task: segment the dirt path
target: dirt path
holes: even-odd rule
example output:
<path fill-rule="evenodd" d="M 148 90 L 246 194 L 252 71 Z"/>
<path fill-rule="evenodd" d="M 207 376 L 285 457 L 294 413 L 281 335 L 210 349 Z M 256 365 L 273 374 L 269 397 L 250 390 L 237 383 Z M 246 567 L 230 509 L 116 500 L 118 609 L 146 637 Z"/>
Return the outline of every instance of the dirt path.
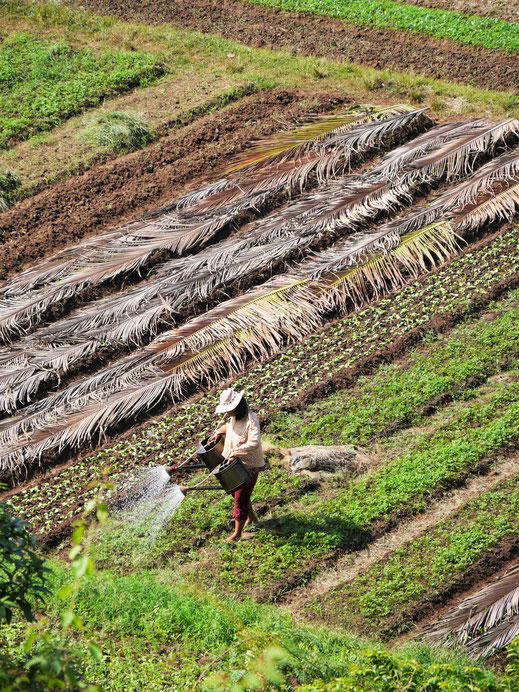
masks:
<path fill-rule="evenodd" d="M 489 0 L 405 0 L 406 4 L 410 4 L 430 8 L 437 8 L 459 12 L 469 15 L 475 15 L 487 17 L 491 17 L 508 21 L 519 22 L 519 2 L 515 0 L 498 0 L 494 2 L 489 2 Z"/>
<path fill-rule="evenodd" d="M 244 149 L 251 140 L 279 131 L 282 122 L 289 123 L 308 118 L 309 111 L 325 112 L 346 101 L 332 95 L 303 90 L 278 90 L 249 95 L 237 103 L 198 119 L 194 123 L 169 133 L 145 149 L 121 157 L 51 186 L 37 195 L 29 198 L 0 216 L 0 251 L 2 256 L 0 279 L 4 279 L 33 262 L 81 239 L 108 231 L 112 227 L 133 219 L 170 201 L 184 190 L 196 187 L 209 174 L 215 176 L 215 164 L 225 167 L 236 153 Z"/>
<path fill-rule="evenodd" d="M 519 55 L 507 55 L 485 49 L 409 32 L 348 25 L 344 21 L 305 13 L 285 12 L 235 0 L 178 0 L 168 3 L 157 0 L 127 0 L 73 0 L 80 6 L 101 14 L 108 14 L 127 20 L 136 20 L 154 24 L 169 22 L 186 29 L 221 35 L 248 45 L 276 50 L 286 48 L 303 55 L 321 56 L 341 61 L 346 60 L 370 67 L 425 75 L 433 78 L 458 82 L 485 88 L 519 92 Z"/>
<path fill-rule="evenodd" d="M 519 469 L 519 457 L 515 456 L 498 462 L 487 475 L 471 478 L 463 487 L 453 491 L 439 501 L 427 512 L 405 521 L 400 522 L 396 528 L 369 545 L 364 549 L 353 554 L 347 554 L 340 558 L 332 568 L 319 575 L 311 582 L 292 591 L 286 600 L 287 605 L 294 610 L 300 610 L 305 603 L 315 597 L 320 596 L 342 583 L 351 581 L 363 571 L 407 543 L 414 540 L 427 529 L 433 527 L 453 513 L 459 510 L 462 505 L 493 487 L 497 483 L 516 474 Z"/>

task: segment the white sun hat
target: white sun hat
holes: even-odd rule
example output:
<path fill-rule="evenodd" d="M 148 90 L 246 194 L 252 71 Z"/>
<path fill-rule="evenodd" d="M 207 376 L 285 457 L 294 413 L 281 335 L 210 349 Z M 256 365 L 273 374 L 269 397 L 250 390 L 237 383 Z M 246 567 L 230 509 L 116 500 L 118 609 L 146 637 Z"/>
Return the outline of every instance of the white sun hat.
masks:
<path fill-rule="evenodd" d="M 226 412 L 231 411 L 236 408 L 236 407 L 244 396 L 244 390 L 237 392 L 234 389 L 230 388 L 222 391 L 220 398 L 220 402 L 215 411 L 217 413 L 222 413 Z"/>

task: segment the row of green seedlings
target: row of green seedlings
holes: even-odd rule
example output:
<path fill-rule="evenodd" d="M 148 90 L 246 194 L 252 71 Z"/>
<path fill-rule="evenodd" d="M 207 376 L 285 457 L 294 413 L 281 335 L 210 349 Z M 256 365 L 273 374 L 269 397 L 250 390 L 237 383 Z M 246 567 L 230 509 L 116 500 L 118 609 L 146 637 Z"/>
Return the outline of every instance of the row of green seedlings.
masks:
<path fill-rule="evenodd" d="M 519 52 L 519 27 L 516 23 L 482 16 L 468 16 L 459 12 L 415 6 L 409 3 L 401 3 L 388 0 L 350 0 L 346 3 L 338 3 L 333 0 L 248 0 L 253 2 L 292 11 L 302 11 L 344 19 L 354 24 L 404 30 L 452 40 L 472 45 L 485 47 L 491 50 L 498 50 L 510 52 Z"/>
<path fill-rule="evenodd" d="M 322 367 L 326 367 L 330 380 L 354 365 L 358 360 L 378 351 L 413 329 L 427 323 L 434 315 L 462 307 L 469 312 L 472 301 L 484 295 L 495 285 L 519 272 L 519 256 L 517 252 L 519 229 L 514 229 L 500 235 L 483 248 L 467 253 L 437 272 L 400 290 L 396 295 L 382 300 L 327 327 L 269 361 L 252 368 L 246 377 L 237 379 L 233 386 L 244 388 L 261 417 L 270 416 L 287 405 L 315 383 L 322 380 Z M 201 436 L 215 425 L 214 409 L 218 394 L 210 392 L 197 401 L 175 407 L 173 414 L 153 421 L 139 434 L 106 448 L 74 465 L 33 489 L 25 489 L 13 497 L 13 504 L 16 511 L 33 523 L 38 532 L 46 532 L 58 513 L 65 521 L 74 515 L 78 497 L 89 497 L 88 482 L 107 465 L 115 475 L 135 466 L 177 463 L 188 455 Z M 54 513 L 56 491 L 59 487 L 59 512 Z"/>
<path fill-rule="evenodd" d="M 493 488 L 470 500 L 459 510 L 412 541 L 407 542 L 384 559 L 367 568 L 365 572 L 347 583 L 342 583 L 328 592 L 308 602 L 305 606 L 306 612 L 349 629 L 389 634 L 408 630 L 414 626 L 409 611 L 421 602 L 427 602 L 443 592 L 484 554 L 495 549 L 510 536 L 516 536 L 519 529 L 519 475 L 498 483 Z"/>
<path fill-rule="evenodd" d="M 511 357 L 519 358 L 519 291 L 515 290 L 511 295 L 494 306 L 493 320 L 489 322 L 484 316 L 459 327 L 443 342 L 438 340 L 413 352 L 404 363 L 381 368 L 374 375 L 361 379 L 353 389 L 341 390 L 311 406 L 302 414 L 276 417 L 269 430 L 276 426 L 278 432 L 274 441 L 285 447 L 307 444 L 367 443 L 389 430 L 431 424 L 431 418 L 423 406 L 445 394 L 464 405 L 478 395 L 485 380 L 507 368 Z M 165 553 L 181 555 L 184 561 L 193 544 L 197 548 L 225 529 L 230 507 L 229 500 L 220 494 L 208 503 L 206 495 L 194 493 L 188 496 L 173 517 L 174 530 L 165 539 Z M 312 495 L 304 491 L 316 491 L 315 483 L 309 487 L 301 486 L 294 492 L 295 478 L 277 465 L 270 474 L 261 476 L 255 494 L 256 502 L 266 501 L 275 516 L 284 515 L 293 508 L 294 503 L 311 502 Z M 386 459 L 397 453 L 401 455 L 405 442 L 400 434 L 383 444 Z M 121 542 L 113 532 L 106 542 L 106 557 L 112 565 L 118 542 L 123 546 L 122 561 L 126 560 L 125 542 Z M 341 485 L 348 481 L 339 477 L 321 484 L 315 497 L 321 496 L 323 492 L 336 496 Z M 140 556 L 146 551 L 138 550 Z"/>
<path fill-rule="evenodd" d="M 208 564 L 194 565 L 192 571 L 198 579 L 206 578 L 208 568 L 212 571 L 215 588 L 237 587 L 263 598 L 280 598 L 289 587 L 288 579 L 301 583 L 315 575 L 325 560 L 332 560 L 340 553 L 359 549 L 396 524 L 404 516 L 411 516 L 426 511 L 435 497 L 440 496 L 471 474 L 479 472 L 493 455 L 516 443 L 519 438 L 519 381 L 492 383 L 484 404 L 479 402 L 462 410 L 435 431 L 414 436 L 411 449 L 402 455 L 388 461 L 375 471 L 353 480 L 345 490 L 340 490 L 331 498 L 323 501 L 317 496 L 309 497 L 306 507 L 295 507 L 283 517 L 279 531 L 259 533 L 257 540 L 248 542 L 237 553 L 226 547 L 216 546 Z"/>

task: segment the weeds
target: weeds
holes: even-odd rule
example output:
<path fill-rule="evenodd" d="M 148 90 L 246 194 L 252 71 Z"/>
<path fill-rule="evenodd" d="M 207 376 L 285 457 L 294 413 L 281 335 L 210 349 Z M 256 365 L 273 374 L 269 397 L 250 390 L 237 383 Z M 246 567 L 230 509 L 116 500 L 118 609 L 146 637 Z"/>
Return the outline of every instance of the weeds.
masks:
<path fill-rule="evenodd" d="M 10 171 L 5 171 L 0 171 L 0 212 L 5 211 L 9 208 L 13 200 L 13 194 L 21 185 L 21 179 L 17 174 Z"/>
<path fill-rule="evenodd" d="M 125 112 L 112 111 L 110 112 L 100 112 L 94 116 L 84 133 L 85 137 L 93 142 L 98 146 L 105 147 L 115 152 L 121 153 L 135 150 L 144 147 L 153 139 L 153 130 L 141 114 L 137 114 Z"/>

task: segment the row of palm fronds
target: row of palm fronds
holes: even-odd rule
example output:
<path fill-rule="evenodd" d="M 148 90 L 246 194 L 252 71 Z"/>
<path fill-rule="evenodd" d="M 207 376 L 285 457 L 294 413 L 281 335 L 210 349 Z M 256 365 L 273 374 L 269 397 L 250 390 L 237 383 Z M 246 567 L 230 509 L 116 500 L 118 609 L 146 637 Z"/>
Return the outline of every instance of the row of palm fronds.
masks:
<path fill-rule="evenodd" d="M 440 620 L 432 623 L 421 632 L 420 636 L 435 644 L 446 643 L 464 645 L 473 658 L 479 659 L 507 646 L 519 633 L 519 564 L 510 569 L 498 579 L 464 600 L 454 608 L 450 609 Z"/>
<path fill-rule="evenodd" d="M 18 417 L 5 420 L 0 427 L 0 463 L 3 469 L 16 470 L 27 461 L 48 451 L 74 448 L 93 439 L 149 410 L 166 395 L 179 399 L 190 384 L 202 382 L 209 384 L 240 370 L 249 358 L 265 357 L 277 351 L 287 340 L 300 339 L 321 324 L 329 309 L 351 309 L 404 284 L 459 252 L 461 234 L 495 221 L 511 218 L 519 209 L 518 152 L 510 152 L 481 168 L 471 179 L 444 193 L 428 206 L 416 208 L 405 216 L 374 231 L 356 234 L 301 263 L 289 273 L 276 277 L 239 297 L 227 301 L 177 328 L 167 331 L 147 346 L 96 373 L 24 409 Z M 505 186 L 505 170 L 509 178 Z"/>
<path fill-rule="evenodd" d="M 90 239 L 53 256 L 15 277 L 0 289 L 0 339 L 6 342 L 12 341 L 38 323 L 52 306 L 76 296 L 87 287 L 109 283 L 118 278 L 134 276 L 144 269 L 160 249 L 178 257 L 195 253 L 215 240 L 222 229 L 227 228 L 245 211 L 262 209 L 267 202 L 274 204 L 277 197 L 303 190 L 312 174 L 321 182 L 345 173 L 356 156 L 372 154 L 434 124 L 424 114 L 424 109 L 412 110 L 403 105 L 390 108 L 367 108 L 319 120 L 295 137 L 274 139 L 269 146 L 278 154 L 260 159 L 255 155 L 226 177 L 172 203 L 151 219 L 141 220 L 109 234 Z"/>
<path fill-rule="evenodd" d="M 174 321 L 173 315 L 186 303 L 186 298 L 206 300 L 219 288 L 303 251 L 324 235 L 327 243 L 340 236 L 349 234 L 375 220 L 380 213 L 393 213 L 410 201 L 423 184 L 433 185 L 443 178 L 465 176 L 475 165 L 474 157 L 484 141 L 489 146 L 508 133 L 512 120 L 497 126 L 484 121 L 445 125 L 435 128 L 390 153 L 367 175 L 350 177 L 329 184 L 253 225 L 246 234 L 235 240 L 225 241 L 194 256 L 166 263 L 153 281 L 119 295 L 94 303 L 71 318 L 60 321 L 24 340 L 18 347 L 0 357 L 0 408 L 7 412 L 15 410 L 36 395 L 40 386 L 51 377 L 64 373 L 75 363 L 97 351 L 105 344 L 140 344 L 147 335 L 156 331 L 165 318 Z M 473 197 L 491 191 L 497 178 L 502 184 L 515 179 L 517 154 L 513 152 L 490 163 L 468 185 Z M 462 185 L 459 196 L 455 188 L 450 198 L 440 200 L 419 213 L 413 224 L 426 225 L 440 214 L 464 202 Z M 391 245 L 390 239 L 402 234 L 384 231 L 366 241 L 371 251 Z M 355 262 L 368 248 L 356 247 L 356 238 L 346 245 L 349 262 Z"/>

